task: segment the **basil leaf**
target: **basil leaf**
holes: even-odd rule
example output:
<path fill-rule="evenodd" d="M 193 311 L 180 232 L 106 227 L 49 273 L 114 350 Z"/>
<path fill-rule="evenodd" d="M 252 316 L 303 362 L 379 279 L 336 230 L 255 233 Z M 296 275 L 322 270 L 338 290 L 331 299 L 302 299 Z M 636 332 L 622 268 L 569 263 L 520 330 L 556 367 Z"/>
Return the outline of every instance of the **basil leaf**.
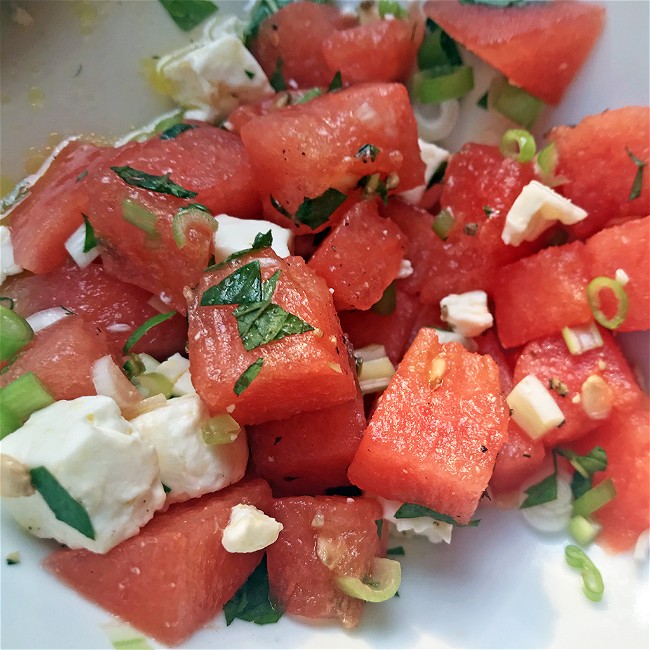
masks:
<path fill-rule="evenodd" d="M 584 478 L 592 477 L 595 472 L 603 471 L 607 468 L 608 460 L 606 451 L 601 446 L 595 446 L 588 454 L 581 456 L 571 450 L 567 449 L 558 448 L 557 453 L 566 458 L 578 473 Z"/>
<path fill-rule="evenodd" d="M 282 617 L 282 612 L 274 608 L 269 599 L 269 584 L 266 557 L 265 555 L 261 562 L 244 584 L 224 606 L 224 613 L 227 625 L 231 624 L 236 618 L 261 625 L 276 623 Z"/>
<path fill-rule="evenodd" d="M 319 196 L 314 198 L 309 198 L 305 197 L 298 209 L 295 216 L 296 221 L 300 222 L 314 230 L 327 222 L 330 217 L 344 202 L 348 198 L 345 194 L 333 188 L 329 188 Z"/>
<path fill-rule="evenodd" d="M 257 305 L 247 305 L 234 309 L 233 314 L 237 320 L 240 337 L 245 349 L 249 351 L 255 348 L 290 335 L 313 331 L 313 327 L 298 317 L 288 312 L 278 305 L 261 302 Z"/>
<path fill-rule="evenodd" d="M 557 481 L 557 472 L 554 472 L 538 483 L 531 486 L 525 492 L 527 496 L 523 503 L 520 505 L 520 509 L 531 507 L 543 504 L 557 499 L 558 490 Z"/>
<path fill-rule="evenodd" d="M 209 0 L 159 0 L 162 5 L 179 28 L 185 31 L 189 31 L 201 23 L 218 10 L 217 6 Z"/>
<path fill-rule="evenodd" d="M 369 159 L 371 162 L 375 162 L 377 154 L 381 151 L 378 147 L 372 144 L 364 144 L 358 151 L 355 155 L 355 157 L 361 159 L 365 164 Z"/>
<path fill-rule="evenodd" d="M 326 93 L 334 92 L 342 88 L 342 76 L 340 71 L 337 71 L 329 84 Z"/>
<path fill-rule="evenodd" d="M 644 170 L 648 163 L 642 161 L 634 155 L 630 149 L 626 146 L 626 151 L 633 163 L 638 167 L 634 177 L 632 186 L 627 200 L 633 200 L 639 197 L 642 191 L 643 175 Z"/>
<path fill-rule="evenodd" d="M 204 292 L 201 298 L 200 305 L 205 306 L 230 305 L 234 304 L 247 305 L 260 302 L 262 298 L 262 282 L 260 265 L 259 261 L 255 260 L 238 269 Z"/>
<path fill-rule="evenodd" d="M 275 68 L 272 74 L 269 79 L 270 84 L 276 92 L 287 90 L 287 84 L 283 72 L 284 62 L 282 58 L 277 58 Z"/>
<path fill-rule="evenodd" d="M 266 248 L 271 246 L 273 241 L 272 233 L 271 229 L 265 233 L 257 233 L 254 240 L 253 245 L 249 248 L 233 253 L 220 263 L 210 265 L 205 271 L 213 271 L 222 268 L 232 261 L 252 252 Z"/>
<path fill-rule="evenodd" d="M 35 490 L 39 492 L 56 518 L 79 532 L 90 539 L 95 539 L 95 532 L 89 516 L 83 505 L 73 498 L 45 466 L 41 466 L 30 469 L 31 482 Z"/>
<path fill-rule="evenodd" d="M 271 300 L 281 273 L 279 269 L 266 281 L 263 283 L 262 290 L 262 302 L 270 302 Z"/>
<path fill-rule="evenodd" d="M 160 193 L 173 195 L 179 198 L 193 198 L 197 196 L 197 192 L 190 191 L 173 182 L 168 174 L 162 176 L 152 175 L 128 166 L 123 166 L 119 167 L 113 166 L 111 168 L 126 184 Z"/>
<path fill-rule="evenodd" d="M 437 66 L 450 66 L 454 67 L 464 65 L 459 52 L 457 43 L 436 23 L 431 18 L 427 18 L 425 23 L 426 29 L 425 37 L 418 51 L 417 57 L 418 67 L 422 70 L 433 68 Z"/>
<path fill-rule="evenodd" d="M 357 186 L 363 188 L 364 192 L 364 196 L 368 198 L 376 195 L 380 197 L 384 205 L 388 205 L 388 189 L 386 185 L 386 182 L 381 180 L 380 176 L 378 173 L 369 175 L 363 177 L 358 181 Z"/>
<path fill-rule="evenodd" d="M 394 547 L 387 549 L 387 555 L 405 556 L 405 551 L 402 545 L 397 547 Z"/>
<path fill-rule="evenodd" d="M 384 520 L 382 519 L 378 519 L 374 521 L 377 529 L 377 534 L 380 539 L 381 539 L 383 530 L 383 526 Z"/>
<path fill-rule="evenodd" d="M 247 388 L 258 375 L 261 370 L 264 361 L 262 357 L 260 357 L 244 371 L 236 381 L 234 387 L 234 392 L 238 397 Z"/>
<path fill-rule="evenodd" d="M 95 237 L 94 230 L 87 216 L 88 215 L 82 214 L 85 226 L 85 231 L 83 251 L 85 254 L 97 246 L 97 242 Z"/>
<path fill-rule="evenodd" d="M 179 122 L 168 128 L 162 132 L 159 136 L 160 140 L 169 140 L 175 138 L 183 132 L 197 128 L 195 125 Z"/>
<path fill-rule="evenodd" d="M 592 476 L 585 477 L 576 470 L 573 474 L 571 482 L 571 489 L 574 499 L 578 499 L 580 497 L 592 488 L 593 480 Z"/>
<path fill-rule="evenodd" d="M 291 215 L 285 207 L 276 199 L 271 195 L 269 196 L 272 207 L 284 216 L 291 219 Z"/>
<path fill-rule="evenodd" d="M 480 523 L 480 520 L 472 520 L 467 524 L 459 524 L 456 519 L 446 514 L 440 513 L 427 507 L 412 503 L 403 503 L 393 516 L 397 519 L 404 518 L 427 517 L 459 527 L 464 527 L 468 526 L 475 527 Z"/>
<path fill-rule="evenodd" d="M 397 18 L 402 18 L 408 15 L 407 11 L 403 8 L 397 0 L 379 0 L 378 5 L 378 12 L 380 17 L 383 18 L 387 15 L 391 15 Z"/>
<path fill-rule="evenodd" d="M 439 165 L 429 181 L 426 188 L 427 190 L 437 184 L 441 183 L 444 177 L 447 168 L 448 162 L 443 160 Z"/>
<path fill-rule="evenodd" d="M 158 314 L 146 321 L 133 332 L 126 341 L 123 348 L 123 354 L 128 354 L 138 341 L 151 329 L 157 325 L 173 317 L 176 313 L 176 310 L 164 313 Z"/>
<path fill-rule="evenodd" d="M 477 106 L 484 109 L 484 110 L 488 110 L 488 92 L 486 91 L 479 99 L 477 102 Z"/>
<path fill-rule="evenodd" d="M 165 494 L 169 494 L 172 490 L 170 487 L 163 483 L 162 482 L 162 487 Z"/>
<path fill-rule="evenodd" d="M 257 36 L 261 24 L 268 18 L 285 6 L 291 3 L 293 0 L 259 0 L 253 7 L 250 18 L 248 27 L 245 33 L 245 40 L 247 41 Z"/>

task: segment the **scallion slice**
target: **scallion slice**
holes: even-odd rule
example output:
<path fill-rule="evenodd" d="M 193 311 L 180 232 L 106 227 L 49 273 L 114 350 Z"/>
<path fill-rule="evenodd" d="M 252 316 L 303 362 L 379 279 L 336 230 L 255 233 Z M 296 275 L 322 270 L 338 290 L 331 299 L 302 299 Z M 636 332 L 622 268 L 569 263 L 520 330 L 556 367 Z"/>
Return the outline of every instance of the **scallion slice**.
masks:
<path fill-rule="evenodd" d="M 135 226 L 146 233 L 148 237 L 155 238 L 159 236 L 156 227 L 156 215 L 140 205 L 136 202 L 126 198 L 122 203 L 123 215 L 124 219 L 129 223 Z"/>
<path fill-rule="evenodd" d="M 0 440 L 21 427 L 22 425 L 21 419 L 9 408 L 4 403 L 0 403 Z"/>
<path fill-rule="evenodd" d="M 455 220 L 452 214 L 447 210 L 441 210 L 436 216 L 433 221 L 432 228 L 435 233 L 444 241 L 447 239 L 454 225 Z"/>
<path fill-rule="evenodd" d="M 616 490 L 613 482 L 611 478 L 607 478 L 596 486 L 587 491 L 574 502 L 573 507 L 573 514 L 587 517 L 611 501 L 616 495 Z"/>
<path fill-rule="evenodd" d="M 401 566 L 398 561 L 385 558 L 374 558 L 372 564 L 370 575 L 362 580 L 354 577 L 336 576 L 334 580 L 337 588 L 344 593 L 358 599 L 368 602 L 383 602 L 393 597 L 398 591 L 401 580 Z"/>
<path fill-rule="evenodd" d="M 168 378 L 161 374 L 156 372 L 151 372 L 133 377 L 132 382 L 145 397 L 150 397 L 161 394 L 166 398 L 170 398 L 173 388 L 173 384 Z"/>
<path fill-rule="evenodd" d="M 570 519 L 568 528 L 570 535 L 575 539 L 577 543 L 583 546 L 587 546 L 593 541 L 600 531 L 602 527 L 599 525 L 580 515 L 576 515 Z"/>
<path fill-rule="evenodd" d="M 134 331 L 125 343 L 123 350 L 123 354 L 128 354 L 130 351 L 143 336 L 151 329 L 157 325 L 173 317 L 176 313 L 175 310 L 157 315 L 147 320 Z"/>
<path fill-rule="evenodd" d="M 550 178 L 554 175 L 558 160 L 557 146 L 552 142 L 542 149 L 541 149 L 537 155 L 537 163 L 543 175 Z"/>
<path fill-rule="evenodd" d="M 598 276 L 589 282 L 586 288 L 587 299 L 590 308 L 595 319 L 599 324 L 608 329 L 617 329 L 626 319 L 629 307 L 629 302 L 627 294 L 622 284 L 616 280 L 605 276 Z M 601 308 L 601 299 L 600 294 L 603 289 L 610 289 L 618 301 L 618 307 L 616 313 L 610 319 L 605 315 Z"/>
<path fill-rule="evenodd" d="M 210 213 L 197 204 L 192 204 L 179 209 L 173 218 L 172 226 L 174 239 L 179 249 L 181 249 L 187 244 L 187 233 L 189 229 L 207 230 L 214 234 L 218 227 L 218 223 Z"/>
<path fill-rule="evenodd" d="M 598 348 L 603 346 L 603 339 L 595 323 L 592 322 L 586 325 L 570 327 L 565 327 L 561 330 L 563 338 L 571 355 L 579 355 L 589 350 Z"/>
<path fill-rule="evenodd" d="M 497 78 L 492 82 L 488 94 L 488 106 L 527 129 L 531 128 L 536 122 L 544 107 L 544 103 L 521 88 L 509 84 L 505 78 Z"/>
<path fill-rule="evenodd" d="M 29 324 L 25 319 L 12 309 L 0 304 L 0 361 L 8 361 L 19 351 L 30 342 L 33 337 L 34 332 Z"/>
<path fill-rule="evenodd" d="M 413 76 L 413 85 L 415 96 L 420 103 L 439 103 L 453 99 L 457 99 L 467 94 L 474 86 L 473 69 L 469 66 L 439 66 L 418 72 Z"/>
<path fill-rule="evenodd" d="M 0 396 L 3 407 L 8 409 L 23 424 L 34 412 L 43 408 L 54 402 L 52 395 L 46 389 L 33 372 L 27 372 L 16 379 L 0 390 Z"/>
<path fill-rule="evenodd" d="M 235 441 L 241 431 L 240 425 L 228 414 L 221 414 L 211 418 L 204 422 L 201 428 L 203 440 L 208 445 L 216 445 L 229 444 Z"/>
<path fill-rule="evenodd" d="M 516 162 L 523 163 L 530 162 L 535 157 L 536 149 L 535 139 L 531 133 L 523 129 L 510 129 L 505 132 L 500 144 L 500 152 L 506 157 L 513 158 Z"/>
<path fill-rule="evenodd" d="M 604 592 L 604 586 L 601 574 L 585 553 L 578 547 L 574 545 L 568 545 L 565 549 L 565 557 L 566 561 L 570 566 L 580 569 L 583 582 L 583 591 L 590 600 L 597 602 L 601 600 Z"/>

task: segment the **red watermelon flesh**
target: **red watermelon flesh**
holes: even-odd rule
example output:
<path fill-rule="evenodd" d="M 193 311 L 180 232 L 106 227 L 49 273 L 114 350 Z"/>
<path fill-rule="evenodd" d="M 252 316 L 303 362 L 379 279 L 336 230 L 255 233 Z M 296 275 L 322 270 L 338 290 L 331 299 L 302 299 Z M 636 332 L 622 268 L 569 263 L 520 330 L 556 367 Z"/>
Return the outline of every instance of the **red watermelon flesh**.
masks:
<path fill-rule="evenodd" d="M 604 27 L 605 9 L 595 4 L 568 0 L 529 3 L 519 6 L 500 7 L 462 3 L 455 0 L 429 0 L 425 5 L 424 12 L 454 39 L 504 74 L 511 82 L 548 103 L 557 104 L 588 56 Z"/>
<path fill-rule="evenodd" d="M 261 560 L 264 551 L 248 553 L 228 553 L 221 544 L 222 533 L 229 521 L 231 508 L 240 503 L 250 504 L 269 513 L 271 501 L 270 489 L 264 481 L 255 480 L 173 506 L 163 513 L 159 513 L 135 536 L 123 542 L 104 555 L 82 550 L 65 549 L 53 552 L 44 562 L 45 568 L 87 598 L 165 644 L 175 645 L 187 638 L 215 616 L 246 580 Z"/>

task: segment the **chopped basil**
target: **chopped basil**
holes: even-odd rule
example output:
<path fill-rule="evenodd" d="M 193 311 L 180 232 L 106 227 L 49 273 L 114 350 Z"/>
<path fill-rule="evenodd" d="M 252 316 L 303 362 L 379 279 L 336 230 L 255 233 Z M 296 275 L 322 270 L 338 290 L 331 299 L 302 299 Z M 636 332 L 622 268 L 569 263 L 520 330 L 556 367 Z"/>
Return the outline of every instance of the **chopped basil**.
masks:
<path fill-rule="evenodd" d="M 20 552 L 17 551 L 9 553 L 6 557 L 6 564 L 11 566 L 12 565 L 16 565 L 20 563 Z"/>
<path fill-rule="evenodd" d="M 403 547 L 404 546 L 396 546 L 398 547 L 394 547 L 387 549 L 387 554 L 390 555 L 403 556 L 405 555 L 405 551 Z"/>
<path fill-rule="evenodd" d="M 291 219 L 291 215 L 285 207 L 276 199 L 271 195 L 269 196 L 272 207 L 284 216 Z"/>
<path fill-rule="evenodd" d="M 378 5 L 378 12 L 380 17 L 383 18 L 387 15 L 391 15 L 397 18 L 402 18 L 408 15 L 408 13 L 400 4 L 397 0 L 379 0 Z"/>
<path fill-rule="evenodd" d="M 279 56 L 276 61 L 276 65 L 274 70 L 272 74 L 269 79 L 270 84 L 275 91 L 278 92 L 287 90 L 287 84 L 283 73 L 284 61 Z"/>
<path fill-rule="evenodd" d="M 245 69 L 244 72 L 248 78 L 252 80 L 253 79 L 255 78 L 255 72 L 251 71 L 252 70 Z"/>
<path fill-rule="evenodd" d="M 588 454 L 581 456 L 568 449 L 557 448 L 557 453 L 564 457 L 568 460 L 575 470 L 572 477 L 571 486 L 572 494 L 576 500 L 592 488 L 593 476 L 597 471 L 604 471 L 607 467 L 608 462 L 606 450 L 599 446 L 595 446 Z"/>
<path fill-rule="evenodd" d="M 248 28 L 245 33 L 245 41 L 256 37 L 260 27 L 263 22 L 286 5 L 290 4 L 293 0 L 258 0 L 251 12 Z"/>
<path fill-rule="evenodd" d="M 469 236 L 474 236 L 478 235 L 479 227 L 478 223 L 471 222 L 473 223 L 468 223 L 464 225 L 463 230 L 464 234 L 468 235 Z"/>
<path fill-rule="evenodd" d="M 467 524 L 460 524 L 456 519 L 449 515 L 438 512 L 427 507 L 412 503 L 403 503 L 394 515 L 395 519 L 425 517 L 429 517 L 435 520 L 450 524 L 459 527 L 464 527 L 468 526 L 475 527 L 480 523 L 480 520 L 472 520 Z"/>
<path fill-rule="evenodd" d="M 423 41 L 418 51 L 417 59 L 420 70 L 430 69 L 439 66 L 461 66 L 463 63 L 456 42 L 438 25 L 431 18 L 427 18 L 425 23 L 426 33 Z"/>
<path fill-rule="evenodd" d="M 113 166 L 111 168 L 126 184 L 160 193 L 173 195 L 179 198 L 193 198 L 197 196 L 197 192 L 190 191 L 175 183 L 170 179 L 170 174 L 166 174 L 162 176 L 152 175 L 128 166 L 123 166 L 119 167 Z"/>
<path fill-rule="evenodd" d="M 377 172 L 376 174 L 368 175 L 363 177 L 358 181 L 357 186 L 363 188 L 363 195 L 367 198 L 377 195 L 386 206 L 388 203 L 388 190 L 386 182 L 381 180 L 380 176 Z"/>
<path fill-rule="evenodd" d="M 443 160 L 439 165 L 432 176 L 427 185 L 426 189 L 429 189 L 435 185 L 441 183 L 444 177 L 445 172 L 447 168 L 448 162 Z"/>
<path fill-rule="evenodd" d="M 332 79 L 332 80 L 328 86 L 327 91 L 328 93 L 336 91 L 342 89 L 342 76 L 340 71 L 337 71 Z"/>
<path fill-rule="evenodd" d="M 538 483 L 531 486 L 525 490 L 527 496 L 523 503 L 520 505 L 520 509 L 536 506 L 556 500 L 558 493 L 558 484 L 557 482 L 558 474 L 556 453 L 553 449 L 553 458 L 554 470 L 552 474 L 548 476 Z"/>
<path fill-rule="evenodd" d="M 365 164 L 370 160 L 371 162 L 375 162 L 377 154 L 381 151 L 378 147 L 372 144 L 364 144 L 358 151 L 355 155 L 355 157 L 361 159 Z"/>
<path fill-rule="evenodd" d="M 39 492 L 56 518 L 79 532 L 90 539 L 95 539 L 95 532 L 89 516 L 83 505 L 73 498 L 45 466 L 41 466 L 30 469 L 31 482 L 35 490 Z"/>
<path fill-rule="evenodd" d="M 238 397 L 247 388 L 249 387 L 252 382 L 258 375 L 261 370 L 264 361 L 262 357 L 260 357 L 244 371 L 236 381 L 234 387 L 234 392 Z"/>
<path fill-rule="evenodd" d="M 169 494 L 172 490 L 170 487 L 163 483 L 162 482 L 162 487 L 165 494 Z"/>
<path fill-rule="evenodd" d="M 555 377 L 551 377 L 549 380 L 549 388 L 555 391 L 559 396 L 564 397 L 570 392 L 567 385 L 559 379 Z"/>
<path fill-rule="evenodd" d="M 485 205 L 482 208 L 485 214 L 488 219 L 498 212 L 497 210 L 489 206 Z"/>
<path fill-rule="evenodd" d="M 183 132 L 197 128 L 195 125 L 179 122 L 168 128 L 162 132 L 159 136 L 160 140 L 169 140 L 175 138 Z"/>
<path fill-rule="evenodd" d="M 477 102 L 477 106 L 486 110 L 488 109 L 488 92 L 486 91 L 479 99 Z"/>
<path fill-rule="evenodd" d="M 218 264 L 211 264 L 205 271 L 213 271 L 222 268 L 232 261 L 252 252 L 266 248 L 271 246 L 273 241 L 271 229 L 265 233 L 257 233 L 251 247 L 234 253 Z"/>
<path fill-rule="evenodd" d="M 383 526 L 384 520 L 382 519 L 378 519 L 374 521 L 377 529 L 377 534 L 380 539 L 381 539 L 383 530 Z"/>
<path fill-rule="evenodd" d="M 200 24 L 219 9 L 211 0 L 159 0 L 162 5 L 179 28 L 185 31 L 189 31 Z"/>
<path fill-rule="evenodd" d="M 276 623 L 282 617 L 282 612 L 274 608 L 269 599 L 269 585 L 266 555 L 244 584 L 224 606 L 224 613 L 227 625 L 231 624 L 236 618 L 261 625 Z"/>
<path fill-rule="evenodd" d="M 642 190 L 643 176 L 644 169 L 649 163 L 642 161 L 634 155 L 630 149 L 626 146 L 626 151 L 628 155 L 637 168 L 631 189 L 628 198 L 629 201 L 636 199 L 640 196 Z"/>
<path fill-rule="evenodd" d="M 239 268 L 219 282 L 218 284 L 206 289 L 201 298 L 200 306 L 208 306 L 259 303 L 262 299 L 262 284 L 260 263 L 257 259 Z"/>
<path fill-rule="evenodd" d="M 176 313 L 176 310 L 164 313 L 158 314 L 146 321 L 136 329 L 126 341 L 123 348 L 123 354 L 128 354 L 130 351 L 143 336 L 151 329 L 157 325 L 173 317 Z"/>
<path fill-rule="evenodd" d="M 95 237 L 94 230 L 87 216 L 88 215 L 82 214 L 85 226 L 85 231 L 83 251 L 85 254 L 97 246 L 97 242 Z"/>
<path fill-rule="evenodd" d="M 316 197 L 312 198 L 305 197 L 298 209 L 295 216 L 295 220 L 305 225 L 314 230 L 327 222 L 332 214 L 344 203 L 347 198 L 345 194 L 333 188 L 329 188 L 320 195 Z"/>

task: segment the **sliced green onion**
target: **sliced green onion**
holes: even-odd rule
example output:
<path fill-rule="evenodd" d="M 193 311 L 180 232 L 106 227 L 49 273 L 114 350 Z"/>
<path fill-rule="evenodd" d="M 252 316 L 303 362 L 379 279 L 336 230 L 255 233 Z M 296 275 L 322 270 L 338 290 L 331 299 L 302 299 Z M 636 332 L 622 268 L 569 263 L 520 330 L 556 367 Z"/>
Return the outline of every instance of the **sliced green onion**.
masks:
<path fill-rule="evenodd" d="M 457 99 L 467 94 L 474 86 L 473 69 L 469 66 L 439 66 L 418 72 L 413 76 L 413 85 L 415 96 L 420 103 L 441 103 L 453 99 Z"/>
<path fill-rule="evenodd" d="M 626 319 L 629 307 L 629 302 L 627 294 L 622 284 L 616 280 L 605 276 L 598 276 L 589 282 L 586 289 L 588 303 L 594 317 L 599 324 L 608 329 L 617 329 Z M 611 318 L 607 318 L 601 308 L 600 292 L 604 289 L 610 289 L 614 294 L 618 302 L 617 313 Z"/>
<path fill-rule="evenodd" d="M 0 361 L 8 361 L 32 339 L 34 333 L 31 327 L 25 319 L 13 310 L 0 304 Z"/>
<path fill-rule="evenodd" d="M 451 37 L 432 21 L 429 18 L 426 23 L 427 27 L 427 33 L 418 51 L 418 67 L 422 70 L 442 65 L 462 65 L 462 61 L 456 44 Z"/>
<path fill-rule="evenodd" d="M 201 429 L 204 442 L 209 445 L 216 445 L 229 444 L 235 441 L 241 431 L 240 425 L 228 414 L 221 414 L 211 418 L 203 423 Z"/>
<path fill-rule="evenodd" d="M 573 507 L 573 514 L 587 517 L 611 501 L 616 495 L 616 490 L 613 482 L 611 478 L 607 478 L 596 486 L 587 491 L 574 502 Z"/>
<path fill-rule="evenodd" d="M 532 127 L 540 115 L 544 107 L 544 103 L 521 88 L 509 84 L 505 78 L 497 78 L 492 82 L 488 94 L 488 106 L 527 129 Z"/>
<path fill-rule="evenodd" d="M 588 598 L 595 602 L 599 602 L 602 598 L 604 591 L 604 586 L 601 574 L 585 553 L 578 547 L 574 545 L 568 545 L 565 549 L 565 559 L 570 566 L 580 569 L 583 582 L 583 591 Z"/>
<path fill-rule="evenodd" d="M 21 427 L 22 423 L 21 419 L 10 409 L 3 403 L 0 403 L 0 440 Z"/>
<path fill-rule="evenodd" d="M 396 293 L 396 287 L 394 281 L 384 291 L 380 300 L 371 307 L 369 311 L 382 315 L 390 315 L 395 311 L 397 298 Z"/>
<path fill-rule="evenodd" d="M 443 210 L 433 219 L 432 230 L 444 241 L 447 239 L 456 221 L 450 211 Z"/>
<path fill-rule="evenodd" d="M 171 395 L 173 388 L 173 384 L 168 378 L 161 374 L 156 372 L 144 374 L 132 378 L 132 382 L 145 397 L 150 397 L 161 394 L 168 399 Z"/>
<path fill-rule="evenodd" d="M 577 543 L 583 546 L 587 546 L 593 541 L 600 531 L 602 527 L 599 525 L 580 515 L 576 515 L 570 520 L 568 528 L 570 535 L 575 539 Z"/>
<path fill-rule="evenodd" d="M 383 602 L 395 596 L 399 588 L 401 580 L 401 566 L 398 561 L 385 558 L 374 558 L 372 564 L 370 575 L 362 580 L 353 577 L 337 576 L 334 579 L 337 588 L 344 593 L 358 599 L 368 602 Z"/>
<path fill-rule="evenodd" d="M 142 359 L 139 354 L 130 353 L 123 365 L 123 368 L 128 378 L 131 379 L 145 373 L 147 369 Z"/>
<path fill-rule="evenodd" d="M 522 129 L 510 129 L 505 132 L 500 144 L 500 152 L 506 157 L 513 158 L 516 162 L 523 163 L 530 162 L 535 157 L 536 149 L 535 139 L 531 133 Z"/>
<path fill-rule="evenodd" d="M 135 330 L 127 340 L 123 348 L 123 353 L 127 355 L 130 351 L 143 336 L 151 329 L 157 325 L 173 317 L 176 313 L 175 310 L 157 315 L 149 319 Z"/>
<path fill-rule="evenodd" d="M 156 215 L 130 199 L 125 199 L 122 203 L 123 217 L 127 222 L 135 226 L 146 233 L 150 237 L 154 238 L 159 236 L 156 227 Z"/>
<path fill-rule="evenodd" d="M 187 233 L 189 229 L 206 229 L 214 233 L 218 227 L 218 223 L 210 213 L 205 211 L 202 206 L 196 204 L 192 204 L 179 209 L 173 218 L 172 226 L 174 239 L 179 249 L 181 249 L 186 245 L 187 239 Z"/>
<path fill-rule="evenodd" d="M 0 396 L 3 406 L 12 412 L 17 419 L 24 423 L 34 412 L 43 408 L 54 402 L 54 399 L 33 372 L 27 372 L 16 379 L 0 390 Z"/>
<path fill-rule="evenodd" d="M 558 160 L 557 148 L 555 143 L 551 143 L 539 151 L 537 155 L 537 163 L 542 173 L 550 177 L 554 175 Z"/>
<path fill-rule="evenodd" d="M 4 296 L 0 296 L 0 303 L 4 302 L 8 302 L 8 307 L 10 310 L 14 310 L 15 304 L 15 300 L 9 297 Z"/>
<path fill-rule="evenodd" d="M 562 335 L 569 351 L 573 355 L 579 355 L 589 350 L 598 348 L 603 346 L 603 339 L 595 323 L 593 321 L 586 325 L 582 326 L 566 327 L 562 328 Z"/>

